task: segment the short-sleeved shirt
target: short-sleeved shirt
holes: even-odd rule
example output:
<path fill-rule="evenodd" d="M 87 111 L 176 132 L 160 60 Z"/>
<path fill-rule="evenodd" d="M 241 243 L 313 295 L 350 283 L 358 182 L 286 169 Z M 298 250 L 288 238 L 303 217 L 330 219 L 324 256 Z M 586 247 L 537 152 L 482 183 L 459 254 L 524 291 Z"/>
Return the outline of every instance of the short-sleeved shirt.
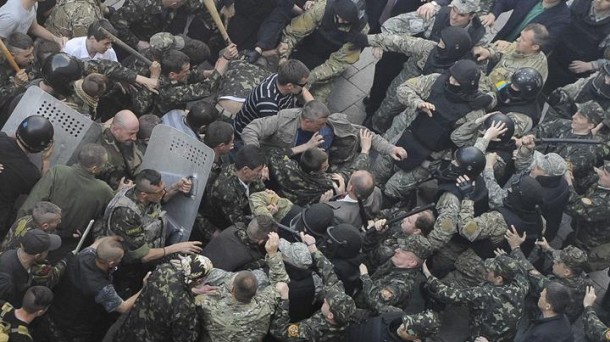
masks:
<path fill-rule="evenodd" d="M 34 5 L 29 11 L 24 8 L 20 0 L 8 0 L 6 4 L 0 7 L 0 37 L 7 38 L 14 32 L 18 32 L 26 34 L 36 19 L 37 4 Z"/>
<path fill-rule="evenodd" d="M 92 59 L 86 47 L 87 36 L 70 39 L 65 45 L 63 51 L 68 54 L 83 60 L 109 60 L 113 61 L 118 62 L 117 56 L 114 50 L 110 48 L 102 54 L 96 53 Z"/>

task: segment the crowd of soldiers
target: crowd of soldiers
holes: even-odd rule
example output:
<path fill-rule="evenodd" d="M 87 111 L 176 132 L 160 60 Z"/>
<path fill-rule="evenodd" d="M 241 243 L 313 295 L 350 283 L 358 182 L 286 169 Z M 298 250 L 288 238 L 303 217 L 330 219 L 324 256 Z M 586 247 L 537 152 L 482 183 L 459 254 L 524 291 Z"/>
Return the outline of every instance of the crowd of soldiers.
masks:
<path fill-rule="evenodd" d="M 198 0 L 127 0 L 120 6 L 87 0 L 6 0 L 0 7 L 0 191 L 0 341 L 50 342 L 191 341 L 610 341 L 610 293 L 598 300 L 590 272 L 607 270 L 610 260 L 610 0 L 437 0 L 424 3 L 417 0 L 221 0 L 208 7 Z M 371 92 L 364 99 L 365 121 L 330 111 L 334 82 L 369 48 L 377 60 Z M 177 175 L 168 171 L 178 157 L 158 152 L 172 138 L 209 152 L 209 158 Z M 65 131 L 77 122 L 87 122 L 90 134 L 66 147 Z M 47 109 L 33 113 L 32 104 L 42 98 Z M 455 327 L 455 311 L 466 324 Z M 195 147 L 186 158 L 195 164 Z M 495 22 L 506 11 L 506 23 Z"/>

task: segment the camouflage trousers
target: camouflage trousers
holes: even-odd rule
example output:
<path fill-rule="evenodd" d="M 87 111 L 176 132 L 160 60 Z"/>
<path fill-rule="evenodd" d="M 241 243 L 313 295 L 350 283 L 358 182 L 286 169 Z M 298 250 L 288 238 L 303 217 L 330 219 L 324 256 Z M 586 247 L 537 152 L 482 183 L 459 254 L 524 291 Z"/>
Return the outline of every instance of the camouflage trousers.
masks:
<path fill-rule="evenodd" d="M 330 93 L 333 87 L 336 77 L 328 81 L 314 83 L 309 90 L 314 98 L 328 105 L 327 100 Z"/>
<path fill-rule="evenodd" d="M 400 85 L 413 76 L 413 72 L 409 69 L 403 69 L 392 81 L 380 106 L 373 115 L 372 120 L 373 128 L 379 132 L 386 132 L 390 127 L 394 118 L 407 107 L 398 101 L 397 89 Z"/>
<path fill-rule="evenodd" d="M 593 248 L 588 249 L 588 264 L 591 269 L 591 271 L 595 271 L 602 270 L 610 266 L 610 243 L 606 243 Z"/>
<path fill-rule="evenodd" d="M 388 156 L 378 156 L 373 166 L 372 172 L 375 178 L 376 184 L 385 184 L 382 188 L 384 195 L 396 199 L 408 198 L 408 194 L 418 186 L 422 180 L 424 180 L 430 176 L 432 168 L 420 166 L 410 171 L 405 171 L 396 166 L 393 159 Z"/>

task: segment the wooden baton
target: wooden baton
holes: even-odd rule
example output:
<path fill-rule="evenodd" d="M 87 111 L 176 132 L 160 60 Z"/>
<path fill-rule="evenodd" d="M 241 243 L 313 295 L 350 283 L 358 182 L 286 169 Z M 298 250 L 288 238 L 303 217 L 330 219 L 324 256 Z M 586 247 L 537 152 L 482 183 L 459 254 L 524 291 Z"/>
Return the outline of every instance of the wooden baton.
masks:
<path fill-rule="evenodd" d="M 212 17 L 213 20 L 215 24 L 218 28 L 224 40 L 227 45 L 231 44 L 231 41 L 218 12 L 215 5 L 214 0 L 202 0 L 203 3 Z"/>
<path fill-rule="evenodd" d="M 19 72 L 21 68 L 18 66 L 12 55 L 5 45 L 1 38 L 0 41 L 0 50 L 1 48 L 3 54 L 11 66 L 15 71 L 15 72 Z"/>
<path fill-rule="evenodd" d="M 104 33 L 104 35 L 108 36 L 113 42 L 130 53 L 143 62 L 148 66 L 152 65 L 152 61 L 147 58 L 127 44 L 122 41 L 117 37 L 104 28 L 100 27 L 99 30 Z"/>

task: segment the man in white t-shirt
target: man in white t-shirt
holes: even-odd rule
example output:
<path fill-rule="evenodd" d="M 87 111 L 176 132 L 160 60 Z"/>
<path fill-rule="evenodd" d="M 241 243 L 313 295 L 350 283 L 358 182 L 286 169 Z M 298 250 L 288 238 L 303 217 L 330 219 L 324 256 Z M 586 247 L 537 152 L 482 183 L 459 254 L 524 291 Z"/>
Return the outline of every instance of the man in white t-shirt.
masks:
<path fill-rule="evenodd" d="M 110 37 L 101 30 L 101 28 L 106 29 L 110 34 L 116 35 L 116 31 L 109 21 L 106 19 L 101 19 L 92 23 L 88 28 L 87 36 L 73 38 L 67 42 L 63 50 L 65 52 L 73 56 L 83 60 L 87 60 L 91 59 L 96 60 L 110 60 L 118 62 L 116 54 L 112 47 L 112 41 Z"/>
<path fill-rule="evenodd" d="M 6 4 L 0 7 L 0 38 L 6 38 L 16 31 L 25 34 L 30 33 L 35 36 L 50 41 L 54 41 L 63 46 L 67 40 L 65 37 L 58 37 L 54 35 L 45 28 L 37 23 L 36 18 L 37 0 L 8 0 Z"/>

